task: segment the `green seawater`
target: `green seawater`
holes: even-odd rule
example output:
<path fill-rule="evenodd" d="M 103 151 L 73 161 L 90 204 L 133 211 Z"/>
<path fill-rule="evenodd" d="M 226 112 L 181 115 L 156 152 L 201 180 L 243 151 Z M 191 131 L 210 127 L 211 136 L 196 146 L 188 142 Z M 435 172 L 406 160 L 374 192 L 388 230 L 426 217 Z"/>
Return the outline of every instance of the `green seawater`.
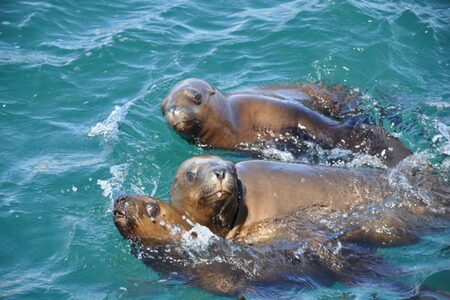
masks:
<path fill-rule="evenodd" d="M 450 1 L 324 1 L 265 1 L 255 0 L 233 1 L 156 1 L 64 1 L 2 0 L 0 4 L 0 299 L 109 299 L 124 298 L 187 299 L 214 299 L 218 297 L 180 282 L 165 280 L 130 254 L 128 246 L 114 226 L 111 215 L 112 200 L 120 194 L 150 194 L 167 200 L 170 183 L 179 164 L 192 155 L 215 153 L 234 160 L 246 158 L 234 153 L 203 150 L 184 141 L 167 126 L 160 112 L 160 101 L 177 81 L 190 77 L 203 78 L 226 92 L 265 84 L 314 81 L 346 84 L 361 91 L 366 97 L 366 109 L 374 121 L 396 135 L 417 154 L 428 152 L 434 162 L 449 170 L 450 147 Z M 430 286 L 450 291 L 450 231 L 445 227 L 442 231 L 423 236 L 421 242 L 412 246 L 379 250 L 382 256 L 408 270 L 405 281 L 413 287 L 425 282 Z M 395 299 L 399 296 L 375 285 L 350 286 L 336 285 L 305 292 L 298 290 L 278 290 L 276 298 L 337 299 L 367 299 L 377 292 L 379 299 Z M 376 109 L 380 106 L 388 108 L 390 117 L 386 118 Z"/>

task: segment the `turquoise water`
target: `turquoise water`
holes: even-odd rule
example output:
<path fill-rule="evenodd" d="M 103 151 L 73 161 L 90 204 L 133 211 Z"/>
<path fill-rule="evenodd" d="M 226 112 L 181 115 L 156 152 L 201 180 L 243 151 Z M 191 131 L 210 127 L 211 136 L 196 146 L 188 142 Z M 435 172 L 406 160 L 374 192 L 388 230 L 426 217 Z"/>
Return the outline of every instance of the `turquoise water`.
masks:
<path fill-rule="evenodd" d="M 347 84 L 364 92 L 368 112 L 376 122 L 397 135 L 416 153 L 428 152 L 444 168 L 449 166 L 450 144 L 450 4 L 446 1 L 216 1 L 180 1 L 1 1 L 0 10 L 0 298 L 58 299 L 66 298 L 113 299 L 117 298 L 212 299 L 217 297 L 178 282 L 166 281 L 133 257 L 114 226 L 111 217 L 112 199 L 122 193 L 144 193 L 167 199 L 171 180 L 179 164 L 189 156 L 213 152 L 234 160 L 244 158 L 231 152 L 207 151 L 188 144 L 166 126 L 159 107 L 160 102 L 173 84 L 188 77 L 200 77 L 226 91 L 274 83 L 317 81 Z M 419 285 L 423 280 L 442 289 L 450 280 L 450 231 L 425 235 L 419 244 L 380 251 L 387 258 L 409 269 L 409 281 Z M 365 299 L 378 288 L 371 286 L 347 287 L 337 285 L 301 294 L 286 291 L 285 297 L 333 299 L 337 294 L 346 299 Z M 384 118 L 375 107 L 374 102 L 390 111 L 391 118 Z"/>

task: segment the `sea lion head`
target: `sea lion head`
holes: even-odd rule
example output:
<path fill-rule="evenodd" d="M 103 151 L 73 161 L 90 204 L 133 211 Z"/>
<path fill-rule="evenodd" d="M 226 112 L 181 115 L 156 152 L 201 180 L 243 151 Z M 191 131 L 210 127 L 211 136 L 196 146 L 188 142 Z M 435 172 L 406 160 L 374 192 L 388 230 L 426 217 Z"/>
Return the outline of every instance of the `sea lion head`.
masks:
<path fill-rule="evenodd" d="M 188 140 L 191 141 L 198 136 L 202 129 L 205 118 L 208 114 L 209 109 L 207 104 L 212 96 L 216 93 L 216 89 L 205 81 L 199 79 L 191 78 L 182 81 L 176 84 L 169 93 L 167 97 L 163 101 L 161 105 L 161 110 L 169 125 L 178 133 Z"/>
<path fill-rule="evenodd" d="M 213 232 L 223 236 L 229 231 L 235 220 L 241 195 L 241 185 L 238 179 L 234 163 L 224 160 L 220 157 L 207 155 L 209 156 L 199 156 L 191 158 L 182 163 L 177 172 L 170 190 L 170 201 L 173 206 L 180 211 L 185 212 L 188 217 L 195 222 L 208 227 Z"/>
<path fill-rule="evenodd" d="M 172 206 L 165 202 L 157 199 L 146 196 L 121 196 L 114 202 L 113 218 L 115 225 L 123 237 L 132 241 L 138 241 L 145 245 L 157 246 L 158 245 L 165 245 L 177 242 L 181 239 L 181 235 L 192 227 L 187 223 L 186 219 L 176 210 Z"/>

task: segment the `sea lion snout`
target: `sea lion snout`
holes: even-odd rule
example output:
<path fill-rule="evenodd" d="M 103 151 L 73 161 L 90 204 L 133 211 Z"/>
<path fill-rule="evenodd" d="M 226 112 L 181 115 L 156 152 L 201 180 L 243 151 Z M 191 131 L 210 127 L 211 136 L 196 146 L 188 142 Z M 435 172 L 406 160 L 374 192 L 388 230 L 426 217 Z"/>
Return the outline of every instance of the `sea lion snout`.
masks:
<path fill-rule="evenodd" d="M 221 199 L 223 194 L 232 194 L 234 190 L 235 182 L 235 172 L 233 166 L 227 164 L 223 161 L 214 161 L 216 162 L 211 162 L 198 168 L 206 174 L 203 177 L 201 174 L 199 180 L 204 182 L 200 186 L 207 198 L 213 194 L 219 193 L 219 199 Z"/>
<path fill-rule="evenodd" d="M 224 168 L 214 168 L 212 171 L 215 176 L 221 181 L 225 178 L 226 172 L 227 170 Z"/>
<path fill-rule="evenodd" d="M 131 200 L 130 202 L 130 197 L 126 196 L 120 196 L 114 201 L 113 218 L 114 222 L 119 231 L 124 238 L 128 238 L 132 236 L 132 233 L 136 226 L 136 222 L 135 222 L 138 208 L 136 206 Z"/>
<path fill-rule="evenodd" d="M 137 211 L 137 207 L 131 202 L 129 201 L 129 197 L 127 196 L 121 196 L 116 199 L 116 200 L 114 204 L 114 208 L 113 213 L 116 220 L 124 219 L 135 213 Z"/>
<path fill-rule="evenodd" d="M 160 214 L 161 210 L 160 206 L 157 201 L 155 201 L 150 198 L 142 197 L 125 196 L 121 196 L 117 198 L 114 204 L 114 208 L 113 213 L 116 220 L 127 219 L 146 218 L 144 217 L 156 218 Z"/>
<path fill-rule="evenodd" d="M 186 135 L 185 138 L 189 140 L 189 136 L 196 133 L 200 130 L 201 124 L 198 118 L 198 114 L 197 110 L 185 105 L 181 104 L 169 104 L 167 109 L 163 110 L 163 113 L 169 125 L 179 134 Z"/>
<path fill-rule="evenodd" d="M 115 201 L 114 204 L 114 208 L 115 210 L 122 206 L 125 201 L 126 201 L 127 197 L 128 196 L 123 195 L 119 196 Z"/>

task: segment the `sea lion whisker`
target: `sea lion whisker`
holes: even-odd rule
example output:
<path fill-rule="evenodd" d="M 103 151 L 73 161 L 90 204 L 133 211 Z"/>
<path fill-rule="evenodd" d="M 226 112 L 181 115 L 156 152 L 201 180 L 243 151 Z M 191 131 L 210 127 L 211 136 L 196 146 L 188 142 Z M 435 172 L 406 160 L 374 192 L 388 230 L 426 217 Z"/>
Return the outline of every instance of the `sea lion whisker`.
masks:
<path fill-rule="evenodd" d="M 160 195 L 150 195 L 155 198 L 162 199 L 163 198 L 163 194 L 158 194 Z"/>
<path fill-rule="evenodd" d="M 140 218 L 136 218 L 135 221 L 140 224 L 140 226 L 147 237 L 151 237 L 152 235 L 147 232 L 145 224 L 144 224 Z"/>

